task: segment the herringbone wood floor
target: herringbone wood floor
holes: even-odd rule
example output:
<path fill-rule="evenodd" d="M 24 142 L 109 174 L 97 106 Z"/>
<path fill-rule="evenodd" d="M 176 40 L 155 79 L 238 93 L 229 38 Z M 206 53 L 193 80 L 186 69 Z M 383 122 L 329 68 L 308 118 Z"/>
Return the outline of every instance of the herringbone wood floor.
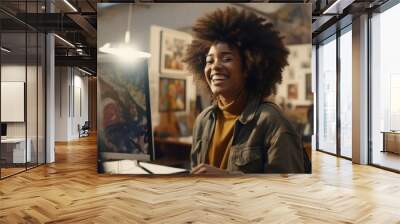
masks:
<path fill-rule="evenodd" d="M 318 152 L 313 152 L 313 174 L 284 176 L 278 175 L 219 178 L 192 177 L 180 178 L 175 177 L 153 178 L 100 175 L 96 173 L 96 144 L 94 136 L 66 144 L 58 144 L 56 148 L 56 163 L 40 167 L 7 179 L 0 181 L 0 223 L 173 223 L 381 223 L 400 223 L 400 175 L 368 166 L 352 165 L 351 162 Z"/>

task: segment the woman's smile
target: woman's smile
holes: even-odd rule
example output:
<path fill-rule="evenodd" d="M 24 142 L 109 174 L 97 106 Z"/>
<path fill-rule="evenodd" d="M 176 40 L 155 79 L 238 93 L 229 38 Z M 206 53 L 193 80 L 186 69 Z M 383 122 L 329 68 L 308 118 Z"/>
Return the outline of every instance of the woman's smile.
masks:
<path fill-rule="evenodd" d="M 211 81 L 213 85 L 221 85 L 225 82 L 224 81 L 228 79 L 228 76 L 221 74 L 214 74 L 216 75 L 211 75 Z"/>

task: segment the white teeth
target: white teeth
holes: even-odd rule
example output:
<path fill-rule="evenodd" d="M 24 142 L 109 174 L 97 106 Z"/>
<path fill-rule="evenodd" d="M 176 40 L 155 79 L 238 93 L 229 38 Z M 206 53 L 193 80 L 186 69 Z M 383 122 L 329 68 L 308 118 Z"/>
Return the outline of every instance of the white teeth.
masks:
<path fill-rule="evenodd" d="M 213 81 L 221 80 L 225 80 L 228 78 L 226 76 L 222 75 L 213 75 L 211 79 Z"/>
<path fill-rule="evenodd" d="M 227 78 L 213 78 L 212 80 L 214 81 L 215 80 L 225 80 Z"/>

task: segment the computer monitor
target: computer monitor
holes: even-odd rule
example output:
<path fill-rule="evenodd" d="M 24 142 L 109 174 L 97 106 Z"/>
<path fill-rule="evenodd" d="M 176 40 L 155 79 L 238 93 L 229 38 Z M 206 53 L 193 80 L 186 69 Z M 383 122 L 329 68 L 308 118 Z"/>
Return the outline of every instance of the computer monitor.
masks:
<path fill-rule="evenodd" d="M 7 136 L 7 124 L 5 123 L 1 123 L 1 135 L 2 137 L 5 136 L 3 137 Z"/>

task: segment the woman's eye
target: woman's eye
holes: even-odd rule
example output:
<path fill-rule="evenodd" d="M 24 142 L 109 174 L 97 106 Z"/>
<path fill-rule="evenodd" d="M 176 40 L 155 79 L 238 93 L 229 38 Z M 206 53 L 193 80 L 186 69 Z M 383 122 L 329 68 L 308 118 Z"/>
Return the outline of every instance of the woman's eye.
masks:
<path fill-rule="evenodd" d="M 231 58 L 230 57 L 226 57 L 222 59 L 224 60 L 222 61 L 227 62 L 231 60 Z"/>

